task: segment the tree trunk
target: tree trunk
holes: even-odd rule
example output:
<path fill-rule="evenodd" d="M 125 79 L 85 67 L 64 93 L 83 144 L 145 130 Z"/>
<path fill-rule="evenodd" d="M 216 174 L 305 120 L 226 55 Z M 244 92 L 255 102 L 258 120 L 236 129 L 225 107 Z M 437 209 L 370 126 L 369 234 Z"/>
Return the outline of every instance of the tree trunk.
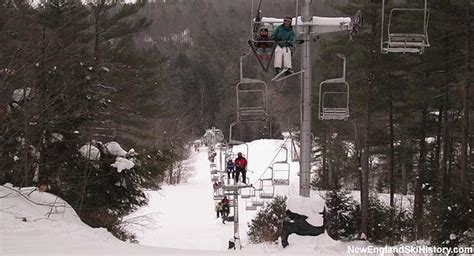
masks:
<path fill-rule="evenodd" d="M 333 160 L 329 158 L 327 166 L 328 168 L 328 189 L 333 189 L 334 187 L 334 175 L 333 170 L 334 172 Z"/>
<path fill-rule="evenodd" d="M 401 174 L 402 178 L 401 191 L 403 195 L 406 195 L 408 191 L 408 182 L 407 163 L 407 155 L 408 157 L 407 150 L 407 145 L 406 138 L 404 132 L 404 127 L 402 126 L 400 130 L 400 156 Z"/>
<path fill-rule="evenodd" d="M 414 209 L 414 216 L 416 228 L 416 232 L 417 238 L 421 238 L 423 231 L 422 226 L 423 228 L 423 188 L 426 164 L 426 144 L 425 140 L 426 134 L 427 111 L 426 107 L 423 106 L 422 113 L 419 142 L 419 151 L 418 170 L 418 174 L 416 178 L 415 190 Z"/>
<path fill-rule="evenodd" d="M 321 184 L 323 189 L 328 189 L 329 186 L 328 181 L 328 162 L 327 151 L 328 153 L 327 146 L 327 141 L 325 137 L 323 137 L 322 140 L 323 144 L 322 145 L 322 168 L 320 174 L 321 172 L 321 180 L 322 184 Z"/>
<path fill-rule="evenodd" d="M 368 220 L 369 188 L 369 174 L 370 140 L 371 118 L 371 95 L 373 78 L 369 78 L 367 89 L 366 114 L 366 133 L 364 137 L 363 149 L 362 154 L 362 179 L 361 202 L 361 212 L 362 216 L 361 221 L 361 233 L 366 235 L 367 237 L 368 233 Z"/>
<path fill-rule="evenodd" d="M 465 53 L 465 80 L 463 94 L 463 113 L 462 134 L 461 157 L 461 168 L 460 172 L 461 188 L 464 193 L 467 193 L 468 185 L 467 179 L 468 157 L 468 146 L 467 148 L 469 137 L 469 109 L 470 105 L 469 98 L 470 76 L 471 73 L 470 60 L 470 3 L 466 9 L 466 26 Z"/>
<path fill-rule="evenodd" d="M 449 82 L 449 66 L 447 61 L 445 61 L 444 74 L 443 100 L 442 107 L 443 105 L 442 122 L 442 135 L 443 139 L 442 148 L 441 165 L 440 163 L 439 178 L 440 190 L 442 193 L 446 192 L 447 185 L 446 184 L 447 174 L 448 152 L 449 139 L 448 134 L 448 116 Z M 449 55 L 449 31 L 445 38 L 445 46 L 446 50 L 445 55 L 445 59 L 448 59 Z"/>
<path fill-rule="evenodd" d="M 395 162 L 394 157 L 395 153 L 394 146 L 394 132 L 393 107 L 393 103 L 392 92 L 390 88 L 389 91 L 389 115 L 390 137 L 390 154 L 389 169 L 389 173 L 390 195 L 390 206 L 393 207 L 394 205 L 394 198 L 395 180 L 394 169 Z"/>

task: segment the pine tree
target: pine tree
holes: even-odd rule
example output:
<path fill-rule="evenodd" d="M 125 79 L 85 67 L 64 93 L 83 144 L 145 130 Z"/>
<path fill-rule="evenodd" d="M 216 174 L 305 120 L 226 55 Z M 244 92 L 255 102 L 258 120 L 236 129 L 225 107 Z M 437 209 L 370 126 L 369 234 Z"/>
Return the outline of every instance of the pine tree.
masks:
<path fill-rule="evenodd" d="M 286 217 L 286 197 L 277 196 L 268 204 L 266 204 L 264 208 L 260 209 L 254 219 L 248 224 L 249 228 L 248 235 L 251 243 L 273 242 L 277 241 L 281 234 L 282 227 L 284 218 Z"/>

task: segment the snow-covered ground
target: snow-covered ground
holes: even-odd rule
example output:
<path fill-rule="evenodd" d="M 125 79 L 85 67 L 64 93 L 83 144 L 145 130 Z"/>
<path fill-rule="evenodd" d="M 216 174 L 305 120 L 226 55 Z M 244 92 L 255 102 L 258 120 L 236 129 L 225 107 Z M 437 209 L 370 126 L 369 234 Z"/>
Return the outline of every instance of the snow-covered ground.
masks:
<path fill-rule="evenodd" d="M 130 228 L 136 234 L 140 243 L 145 245 L 152 246 L 201 250 L 208 250 L 226 252 L 229 240 L 234 236 L 234 222 L 223 224 L 221 219 L 216 217 L 215 208 L 207 148 L 202 147 L 198 153 L 193 154 L 189 162 L 192 174 L 187 183 L 176 185 L 166 185 L 159 191 L 149 191 L 150 204 L 130 216 L 133 222 L 141 223 Z M 347 251 L 346 247 L 324 235 L 317 237 L 301 237 L 294 235 L 289 237 L 290 246 L 284 250 L 280 245 L 267 244 L 261 245 L 253 245 L 249 243 L 247 235 L 248 224 L 258 211 L 249 211 L 244 208 L 248 199 L 239 199 L 239 226 L 241 242 L 243 247 L 242 251 L 256 253 L 278 253 L 286 255 L 293 255 L 297 253 L 316 253 L 343 254 Z M 247 144 L 234 147 L 233 153 L 241 152 L 248 158 L 248 171 L 247 175 L 255 187 L 259 178 L 269 177 L 270 173 L 269 167 L 272 163 L 285 160 L 285 155 L 290 153 L 283 149 L 283 144 L 288 150 L 291 142 L 282 140 L 258 140 Z M 297 176 L 299 163 L 288 160 L 290 167 L 290 186 L 276 186 L 275 193 L 288 196 L 292 211 L 299 212 L 311 217 L 307 220 L 314 225 L 322 225 L 322 220 L 318 212 L 322 211 L 324 203 L 318 192 L 313 192 L 311 199 L 304 199 L 298 196 L 299 192 L 299 176 Z M 215 162 L 219 169 L 225 168 L 224 161 L 224 155 L 218 150 Z"/>
<path fill-rule="evenodd" d="M 151 203 L 126 218 L 129 229 L 137 234 L 139 245 L 119 241 L 104 229 L 93 229 L 81 222 L 77 215 L 67 203 L 54 195 L 29 188 L 19 190 L 8 185 L 0 186 L 0 255 L 348 255 L 348 246 L 367 247 L 369 243 L 359 241 L 347 243 L 333 240 L 325 234 L 316 237 L 291 235 L 289 239 L 290 246 L 284 249 L 278 244 L 250 244 L 247 236 L 248 224 L 257 211 L 247 211 L 245 207 L 247 199 L 239 199 L 239 225 L 242 250 L 227 250 L 228 241 L 234 236 L 234 222 L 222 223 L 221 219 L 216 218 L 214 208 L 213 191 L 207 149 L 203 147 L 199 152 L 194 152 L 188 161 L 189 175 L 187 181 L 178 185 L 165 185 L 160 191 L 147 191 Z M 270 171 L 268 167 L 276 161 L 283 161 L 287 152 L 282 146 L 290 147 L 289 141 L 279 140 L 259 140 L 233 148 L 235 152 L 241 152 L 247 156 L 250 182 L 255 184 L 259 178 L 268 177 Z M 324 208 L 324 202 L 317 191 L 312 191 L 310 199 L 299 197 L 299 188 L 298 163 L 290 161 L 290 186 L 276 186 L 275 194 L 288 195 L 288 207 L 293 211 L 308 215 L 308 222 L 314 225 L 322 225 L 322 220 L 318 212 Z M 216 163 L 218 168 L 224 168 L 223 155 L 217 150 Z"/>

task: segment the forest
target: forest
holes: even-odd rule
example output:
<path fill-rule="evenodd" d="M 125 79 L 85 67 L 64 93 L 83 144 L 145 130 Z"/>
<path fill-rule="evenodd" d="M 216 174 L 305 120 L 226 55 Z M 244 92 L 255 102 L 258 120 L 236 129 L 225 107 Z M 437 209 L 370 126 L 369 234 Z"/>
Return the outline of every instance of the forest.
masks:
<path fill-rule="evenodd" d="M 163 183 L 181 183 L 186 169 L 180 162 L 187 157 L 189 143 L 203 135 L 205 129 L 215 126 L 222 129 L 227 137 L 230 124 L 236 121 L 236 102 L 235 87 L 239 79 L 241 55 L 251 53 L 247 43 L 251 35 L 251 20 L 257 9 L 257 1 L 252 7 L 250 0 L 161 0 L 130 3 L 111 0 L 82 1 L 74 0 L 43 0 L 33 4 L 26 0 L 5 0 L 0 2 L 0 181 L 22 187 L 43 184 L 70 203 L 86 223 L 94 227 L 105 227 L 123 240 L 134 240 L 133 235 L 123 229 L 121 218 L 146 203 L 143 187 L 157 189 Z M 429 1 L 429 45 L 422 54 L 385 54 L 380 51 L 382 0 L 313 1 L 313 15 L 326 17 L 351 16 L 358 10 L 363 11 L 364 23 L 358 34 L 351 38 L 345 33 L 317 36 L 305 44 L 312 44 L 313 84 L 313 112 L 318 114 L 320 81 L 341 75 L 341 62 L 336 53 L 347 57 L 347 81 L 350 85 L 350 117 L 345 121 L 321 121 L 315 113 L 312 118 L 314 179 L 313 189 L 330 190 L 345 200 L 341 190 L 359 190 L 367 194 L 390 193 L 389 219 L 395 220 L 395 194 L 414 195 L 409 235 L 398 235 L 400 239 L 429 239 L 436 244 L 453 245 L 473 242 L 474 118 L 472 75 L 474 5 L 469 0 L 449 1 Z M 270 118 L 266 124 L 241 124 L 233 135 L 243 141 L 268 138 L 280 138 L 281 132 L 299 130 L 300 88 L 299 79 L 290 79 L 283 84 L 269 84 L 268 106 Z M 262 2 L 262 14 L 271 17 L 294 16 L 298 9 L 294 1 L 274 0 Z M 105 146 L 114 140 L 129 151 L 124 157 L 135 162 L 134 170 L 119 172 L 111 166 L 116 157 Z M 269 81 L 274 74 L 263 72 L 252 55 L 242 60 L 244 76 Z M 361 210 L 364 216 L 354 232 L 376 237 L 372 218 L 367 218 L 372 204 L 366 202 Z M 386 1 L 386 13 L 393 7 L 424 8 L 421 1 Z M 100 149 L 101 160 L 91 160 L 78 153 L 83 144 Z M 399 18 L 395 28 L 402 29 L 424 21 L 411 17 Z M 302 52 L 298 48 L 292 62 L 298 67 Z M 338 234 L 343 239 L 352 235 Z"/>

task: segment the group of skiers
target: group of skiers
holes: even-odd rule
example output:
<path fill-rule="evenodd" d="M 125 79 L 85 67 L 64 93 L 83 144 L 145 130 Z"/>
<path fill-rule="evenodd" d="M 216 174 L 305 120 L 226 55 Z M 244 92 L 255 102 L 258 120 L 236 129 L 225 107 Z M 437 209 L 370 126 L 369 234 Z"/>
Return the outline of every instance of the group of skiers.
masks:
<path fill-rule="evenodd" d="M 242 177 L 242 183 L 247 184 L 246 176 L 247 168 L 247 159 L 243 156 L 241 152 L 239 152 L 236 159 L 233 162 L 231 158 L 227 162 L 227 174 L 228 180 L 234 179 L 236 184 L 239 182 L 240 176 Z M 231 217 L 229 215 L 230 209 L 229 200 L 225 195 L 222 200 L 216 204 L 215 209 L 217 217 L 218 219 L 221 215 L 224 225 L 226 220 L 230 221 Z M 213 188 L 215 193 L 222 187 L 222 183 L 216 180 L 213 184 Z"/>

